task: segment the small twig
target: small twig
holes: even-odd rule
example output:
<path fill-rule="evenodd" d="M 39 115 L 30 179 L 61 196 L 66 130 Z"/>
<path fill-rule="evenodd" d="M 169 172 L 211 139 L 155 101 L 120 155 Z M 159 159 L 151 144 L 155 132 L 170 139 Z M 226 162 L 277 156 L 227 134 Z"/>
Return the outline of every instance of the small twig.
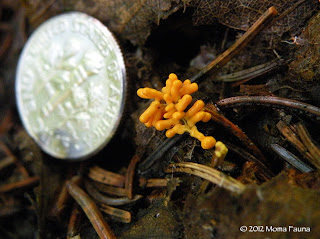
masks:
<path fill-rule="evenodd" d="M 299 139 L 297 135 L 284 121 L 280 120 L 276 125 L 276 126 L 283 136 L 290 142 L 302 153 L 306 153 L 307 151 L 307 149 Z M 310 153 L 308 157 L 311 157 Z"/>
<path fill-rule="evenodd" d="M 199 82 L 205 79 L 209 76 L 219 71 L 221 67 L 225 65 L 228 62 L 236 55 L 255 37 L 266 25 L 278 12 L 274 7 L 270 7 L 267 11 L 260 16 L 260 17 L 233 45 L 220 55 L 214 60 L 201 70 L 200 72 L 190 79 L 193 82 Z"/>
<path fill-rule="evenodd" d="M 110 206 L 105 204 L 101 204 L 100 207 L 101 211 L 102 211 L 107 214 L 113 217 L 114 217 L 115 220 L 125 223 L 130 223 L 131 221 L 131 213 L 128 211 L 123 210 L 116 208 Z"/>
<path fill-rule="evenodd" d="M 110 171 L 105 170 L 97 166 L 93 166 L 95 167 L 90 168 L 89 172 L 88 177 L 95 181 L 110 185 L 119 187 L 123 187 L 124 186 L 125 178 L 124 176 Z"/>
<path fill-rule="evenodd" d="M 309 172 L 314 170 L 303 162 L 293 154 L 281 146 L 277 144 L 271 144 L 271 148 L 282 158 L 288 162 L 290 164 L 302 172 L 305 173 Z"/>
<path fill-rule="evenodd" d="M 308 131 L 305 127 L 300 121 L 299 123 L 295 125 L 296 130 L 301 140 L 308 150 L 313 158 L 314 158 L 314 160 L 318 161 L 320 166 L 320 149 L 314 144 Z"/>
<path fill-rule="evenodd" d="M 136 154 L 131 160 L 126 173 L 125 178 L 125 189 L 127 193 L 127 197 L 130 199 L 134 198 L 133 197 L 133 184 L 135 172 L 136 166 L 138 162 L 139 162 L 141 158 L 140 155 Z"/>
<path fill-rule="evenodd" d="M 187 162 L 182 163 L 170 164 L 166 170 L 164 171 L 167 173 L 181 172 L 195 175 L 207 180 L 219 186 L 236 193 L 242 193 L 246 187 L 245 185 L 239 182 L 235 179 L 217 170 L 207 166 L 195 163 Z"/>
<path fill-rule="evenodd" d="M 77 185 L 71 181 L 68 181 L 66 184 L 67 189 L 70 194 L 77 202 L 81 207 L 87 216 L 97 233 L 101 239 L 116 239 L 116 238 L 111 229 L 103 217 L 101 213 L 96 205 L 84 191 Z"/>
<path fill-rule="evenodd" d="M 8 192 L 14 190 L 30 187 L 36 185 L 39 181 L 39 177 L 37 176 L 33 176 L 35 177 L 29 177 L 23 180 L 16 182 L 3 185 L 0 186 L 0 193 L 3 193 Z"/>
<path fill-rule="evenodd" d="M 259 149 L 253 142 L 238 126 L 234 124 L 229 120 L 221 114 L 220 114 L 215 106 L 211 104 L 207 104 L 205 107 L 205 111 L 209 112 L 212 116 L 212 120 L 223 126 L 229 131 L 233 134 L 262 162 L 264 162 L 260 164 L 268 164 L 268 163 L 261 151 Z"/>
<path fill-rule="evenodd" d="M 97 201 L 101 203 L 106 203 L 104 204 L 115 206 L 119 205 L 123 205 L 133 203 L 137 201 L 143 197 L 140 195 L 136 195 L 131 199 L 130 199 L 127 197 L 116 198 L 108 197 L 102 194 L 96 189 L 95 189 L 93 185 L 87 181 L 85 181 L 85 187 L 88 193 Z"/>
<path fill-rule="evenodd" d="M 265 105 L 270 105 L 274 107 L 281 107 L 279 108 L 285 107 L 300 111 L 302 111 L 313 115 L 318 117 L 320 120 L 320 108 L 319 108 L 315 106 L 294 100 L 283 98 L 271 96 L 236 96 L 238 97 L 233 97 L 224 99 L 217 102 L 218 107 L 232 107 L 250 104 Z"/>
<path fill-rule="evenodd" d="M 300 140 L 294 131 L 282 121 L 279 121 L 276 126 L 283 136 L 298 149 L 301 154 L 313 165 L 317 168 L 320 169 L 320 164 L 318 161 L 314 159 L 306 147 Z"/>

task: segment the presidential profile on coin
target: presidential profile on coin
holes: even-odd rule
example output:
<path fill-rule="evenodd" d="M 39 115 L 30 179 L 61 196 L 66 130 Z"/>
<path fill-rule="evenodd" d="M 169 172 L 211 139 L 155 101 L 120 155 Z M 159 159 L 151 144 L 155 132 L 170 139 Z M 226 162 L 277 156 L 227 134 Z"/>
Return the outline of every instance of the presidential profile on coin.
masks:
<path fill-rule="evenodd" d="M 16 96 L 18 109 L 23 125 L 31 137 L 39 144 L 43 151 L 56 158 L 74 160 L 87 158 L 96 153 L 106 145 L 114 135 L 119 125 L 124 106 L 126 81 L 124 61 L 119 47 L 111 32 L 100 22 L 96 19 L 83 13 L 71 12 L 51 18 L 38 27 L 28 40 L 20 56 L 16 76 Z"/>

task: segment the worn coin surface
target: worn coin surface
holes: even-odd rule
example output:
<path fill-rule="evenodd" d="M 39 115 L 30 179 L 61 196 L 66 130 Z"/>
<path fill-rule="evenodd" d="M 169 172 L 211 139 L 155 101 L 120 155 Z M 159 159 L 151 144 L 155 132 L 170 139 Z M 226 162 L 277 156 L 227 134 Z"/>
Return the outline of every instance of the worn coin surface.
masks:
<path fill-rule="evenodd" d="M 18 108 L 22 122 L 27 131 L 41 147 L 45 152 L 57 158 L 66 159 L 84 159 L 95 153 L 107 144 L 114 134 L 119 124 L 124 105 L 125 89 L 126 85 L 124 61 L 119 47 L 113 36 L 105 26 L 94 18 L 82 13 L 74 12 L 57 16 L 45 22 L 32 34 L 24 48 L 18 64 L 16 76 L 16 94 Z"/>

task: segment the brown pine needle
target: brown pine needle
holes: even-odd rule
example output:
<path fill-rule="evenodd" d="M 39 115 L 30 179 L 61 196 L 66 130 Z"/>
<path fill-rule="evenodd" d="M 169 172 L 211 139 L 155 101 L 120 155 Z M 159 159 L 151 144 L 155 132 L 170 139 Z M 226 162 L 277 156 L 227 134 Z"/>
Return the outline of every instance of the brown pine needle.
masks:
<path fill-rule="evenodd" d="M 131 160 L 126 173 L 125 178 L 125 188 L 127 195 L 129 199 L 132 199 L 134 195 L 133 194 L 133 184 L 135 172 L 136 166 L 138 162 L 139 162 L 141 158 L 140 155 L 136 154 Z"/>
<path fill-rule="evenodd" d="M 231 107 L 245 105 L 249 104 L 262 105 L 270 105 L 274 107 L 280 108 L 284 107 L 286 108 L 290 108 L 294 110 L 301 111 L 314 116 L 320 119 L 320 108 L 317 107 L 309 104 L 290 99 L 283 98 L 279 97 L 269 96 L 239 96 L 235 97 L 232 97 L 224 99 L 221 100 L 216 103 L 220 107 Z"/>
<path fill-rule="evenodd" d="M 168 179 L 164 178 L 154 178 L 148 179 L 144 178 L 140 178 L 139 181 L 139 186 L 142 187 L 154 187 L 156 188 L 167 187 L 168 183 Z"/>
<path fill-rule="evenodd" d="M 107 223 L 104 219 L 101 213 L 96 205 L 84 191 L 77 185 L 71 181 L 68 181 L 66 184 L 67 189 L 70 194 L 77 202 L 81 207 L 87 216 L 97 233 L 101 239 L 116 239 L 116 238 L 111 229 Z"/>
<path fill-rule="evenodd" d="M 270 7 L 266 12 L 262 14 L 258 20 L 229 48 L 221 54 L 214 60 L 201 70 L 200 72 L 190 79 L 192 82 L 196 82 L 198 83 L 203 80 L 207 78 L 208 76 L 218 72 L 222 66 L 223 66 L 227 63 L 245 47 L 266 25 L 278 12 L 274 7 Z"/>
<path fill-rule="evenodd" d="M 127 196 L 127 192 L 126 192 L 125 188 L 123 188 L 107 185 L 99 182 L 93 181 L 92 182 L 92 183 L 97 190 L 103 193 L 115 196 L 122 197 Z"/>
<path fill-rule="evenodd" d="M 142 197 L 142 195 L 140 195 L 136 194 L 132 199 L 130 199 L 127 197 L 118 197 L 120 198 L 109 197 L 99 192 L 90 182 L 86 181 L 84 183 L 86 190 L 92 198 L 101 203 L 103 203 L 114 206 L 121 205 L 123 205 L 133 203 L 141 199 Z"/>
<path fill-rule="evenodd" d="M 128 211 L 123 210 L 121 209 L 115 208 L 105 204 L 101 204 L 100 206 L 100 210 L 109 215 L 113 217 L 117 220 L 124 223 L 130 223 L 131 221 L 131 213 Z"/>
<path fill-rule="evenodd" d="M 2 193 L 9 192 L 9 191 L 21 189 L 34 186 L 39 183 L 39 177 L 37 176 L 32 176 L 34 177 L 29 177 L 20 181 L 7 184 L 1 185 L 0 188 L 0 193 Z"/>
<path fill-rule="evenodd" d="M 95 167 L 90 168 L 89 172 L 88 177 L 95 181 L 106 184 L 119 187 L 123 187 L 125 182 L 125 177 L 122 175 L 109 171 L 103 169 L 97 166 L 93 166 Z"/>
<path fill-rule="evenodd" d="M 235 179 L 213 168 L 203 165 L 195 163 L 187 162 L 182 163 L 170 164 L 166 170 L 165 171 L 166 173 L 170 173 L 179 172 L 191 174 L 197 176 L 198 176 L 211 182 L 230 191 L 240 194 L 241 193 L 245 190 L 246 186 Z"/>

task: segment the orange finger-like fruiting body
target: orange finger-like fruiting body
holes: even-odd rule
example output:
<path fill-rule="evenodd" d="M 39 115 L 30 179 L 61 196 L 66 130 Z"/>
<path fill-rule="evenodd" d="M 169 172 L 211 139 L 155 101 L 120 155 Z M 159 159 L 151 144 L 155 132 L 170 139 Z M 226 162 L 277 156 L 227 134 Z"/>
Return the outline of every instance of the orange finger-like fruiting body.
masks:
<path fill-rule="evenodd" d="M 181 134 L 185 133 L 187 129 L 186 130 L 186 126 L 179 123 L 180 124 L 176 124 L 173 128 L 167 130 L 166 132 L 166 136 L 169 138 L 170 138 L 177 134 Z"/>
<path fill-rule="evenodd" d="M 181 112 L 185 110 L 191 102 L 192 100 L 192 96 L 190 95 L 185 95 L 178 101 L 179 102 L 175 104 L 175 108 L 179 111 Z"/>
<path fill-rule="evenodd" d="M 176 112 L 172 114 L 172 118 L 176 120 L 180 120 L 181 119 L 185 116 L 185 112 Z"/>
<path fill-rule="evenodd" d="M 142 123 L 147 123 L 156 112 L 159 108 L 160 106 L 160 102 L 158 101 L 153 101 L 150 105 L 140 117 L 141 118 L 139 118 Z"/>
<path fill-rule="evenodd" d="M 172 118 L 165 120 L 160 120 L 155 123 L 155 126 L 157 130 L 161 130 L 168 129 L 172 127 L 180 122 L 179 120 L 176 120 Z"/>
<path fill-rule="evenodd" d="M 175 80 L 172 84 L 171 90 L 170 94 L 171 92 L 171 97 L 173 102 L 177 102 L 180 98 L 180 90 L 182 86 L 182 82 L 179 80 Z"/>
<path fill-rule="evenodd" d="M 189 80 L 185 80 L 183 83 L 182 87 L 180 91 L 181 95 L 189 95 L 197 91 L 198 91 L 198 87 L 197 83 L 191 83 L 191 81 Z"/>
<path fill-rule="evenodd" d="M 204 111 L 204 103 L 202 100 L 198 100 L 186 111 L 192 100 L 191 94 L 198 91 L 198 86 L 196 83 L 192 83 L 188 79 L 183 82 L 179 80 L 177 76 L 173 73 L 171 73 L 166 81 L 166 86 L 160 91 L 150 88 L 142 88 L 137 91 L 138 96 L 145 99 L 155 99 L 140 117 L 140 121 L 148 127 L 154 126 L 157 130 L 162 130 L 166 129 L 166 136 L 170 138 L 177 134 L 181 134 L 188 132 L 193 137 L 197 138 L 201 143 L 202 148 L 207 149 L 213 148 L 216 144 L 216 140 L 211 136 L 206 136 L 199 132 L 195 124 L 200 121 L 207 122 L 211 119 L 211 114 Z M 217 153 L 223 157 L 227 152 L 227 148 L 219 141 Z"/>
<path fill-rule="evenodd" d="M 198 112 L 188 119 L 187 122 L 188 126 L 192 127 L 193 126 L 200 121 L 202 121 L 204 118 L 206 114 L 204 113 L 206 112 L 201 111 L 199 112 Z"/>
<path fill-rule="evenodd" d="M 142 88 L 137 91 L 138 96 L 142 97 L 140 98 L 150 99 L 154 99 L 159 100 L 163 99 L 163 93 L 154 89 L 146 87 L 147 88 Z"/>
<path fill-rule="evenodd" d="M 188 119 L 200 111 L 203 110 L 204 104 L 205 103 L 201 100 L 197 100 L 193 105 L 186 113 L 185 117 L 187 118 L 185 119 Z"/>

